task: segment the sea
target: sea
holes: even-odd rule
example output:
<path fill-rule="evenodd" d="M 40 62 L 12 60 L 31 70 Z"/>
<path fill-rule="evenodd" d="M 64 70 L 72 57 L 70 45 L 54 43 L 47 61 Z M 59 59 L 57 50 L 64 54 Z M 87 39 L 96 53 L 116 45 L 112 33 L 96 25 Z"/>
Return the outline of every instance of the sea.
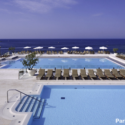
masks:
<path fill-rule="evenodd" d="M 93 47 L 93 49 L 96 53 L 99 49 L 99 47 L 104 46 L 108 48 L 106 49 L 112 53 L 113 52 L 113 48 L 118 48 L 118 53 L 125 53 L 125 39 L 0 39 L 0 44 L 1 48 L 0 49 L 0 53 L 3 54 L 7 52 L 9 47 L 15 47 L 15 52 L 23 51 L 25 46 L 30 46 L 31 48 L 26 50 L 34 51 L 34 48 L 40 46 L 41 46 L 44 48 L 40 50 L 44 51 L 51 50 L 60 51 L 62 47 L 66 47 L 70 48 L 67 50 L 74 50 L 71 48 L 75 46 L 79 47 L 78 51 L 84 51 L 85 49 L 85 47 L 89 46 Z M 51 46 L 55 47 L 55 49 L 49 49 L 47 48 Z"/>

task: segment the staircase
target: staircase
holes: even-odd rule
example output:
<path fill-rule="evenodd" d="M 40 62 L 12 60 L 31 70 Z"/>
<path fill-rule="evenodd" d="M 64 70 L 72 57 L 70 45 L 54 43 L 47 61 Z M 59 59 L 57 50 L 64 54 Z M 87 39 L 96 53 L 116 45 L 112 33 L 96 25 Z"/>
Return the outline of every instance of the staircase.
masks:
<path fill-rule="evenodd" d="M 24 96 L 21 100 L 17 107 L 16 106 L 16 111 L 21 112 L 33 112 L 33 117 L 37 119 L 40 118 L 40 117 L 43 107 L 45 100 L 46 99 L 42 99 L 38 97 L 30 96 L 32 97 L 26 96 Z M 30 98 L 33 97 L 35 98 Z"/>

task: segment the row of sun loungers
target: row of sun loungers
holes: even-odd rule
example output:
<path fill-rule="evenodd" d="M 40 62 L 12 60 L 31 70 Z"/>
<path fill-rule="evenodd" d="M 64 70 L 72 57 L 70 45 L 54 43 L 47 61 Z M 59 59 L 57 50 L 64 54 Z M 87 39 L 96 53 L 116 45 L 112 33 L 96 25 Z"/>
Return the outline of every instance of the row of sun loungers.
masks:
<path fill-rule="evenodd" d="M 95 52 L 93 51 L 67 51 L 68 54 L 95 54 Z M 18 54 L 28 54 L 32 53 L 39 54 L 43 54 L 46 52 L 42 51 L 20 51 L 22 52 L 18 52 Z M 65 52 L 61 51 L 48 51 L 45 53 L 50 54 L 62 54 Z M 110 52 L 108 51 L 98 51 L 99 54 L 104 54 L 102 53 L 106 54 L 110 54 Z M 2 56 L 6 57 L 9 55 L 4 55 Z"/>
<path fill-rule="evenodd" d="M 5 55 L 1 55 L 0 58 L 9 57 L 11 55 L 3 54 Z"/>
<path fill-rule="evenodd" d="M 68 54 L 94 54 L 96 52 L 92 51 L 82 51 L 84 52 L 80 51 L 67 51 Z"/>
<path fill-rule="evenodd" d="M 82 51 L 84 52 L 80 51 L 67 51 L 68 54 L 95 54 L 95 52 L 93 51 Z M 99 54 L 110 54 L 110 52 L 108 51 L 98 51 Z"/>
<path fill-rule="evenodd" d="M 45 53 L 50 54 L 63 54 L 63 51 L 48 51 Z"/>
<path fill-rule="evenodd" d="M 98 51 L 99 54 L 110 54 L 110 52 L 108 51 Z"/>
<path fill-rule="evenodd" d="M 18 52 L 18 54 L 28 54 L 32 53 L 39 54 L 43 54 L 45 52 L 43 51 L 32 51 L 34 52 L 30 51 L 20 51 L 22 52 Z"/>
<path fill-rule="evenodd" d="M 88 72 L 88 76 L 86 73 L 86 69 L 81 69 L 80 75 L 81 79 L 87 79 L 89 75 L 90 79 L 96 79 L 98 75 L 99 80 L 100 79 L 124 79 L 125 77 L 125 70 L 120 70 L 118 73 L 117 69 L 112 69 L 111 73 L 110 70 L 106 69 L 105 71 L 104 69 L 104 73 L 101 69 L 97 69 L 97 70 L 95 73 L 93 70 L 89 69 Z M 35 78 L 39 80 L 43 78 L 44 77 L 47 79 L 51 79 L 49 78 L 54 77 L 57 79 L 60 79 L 58 78 L 62 77 L 66 79 L 70 77 L 69 73 L 69 69 L 64 69 L 64 72 L 62 76 L 61 76 L 62 72 L 61 69 L 56 69 L 55 74 L 54 76 L 53 75 L 53 70 L 51 69 L 48 70 L 46 76 L 45 73 L 45 69 L 40 69 L 39 72 L 38 76 Z M 79 77 L 77 70 L 78 69 L 72 69 L 72 78 L 75 79 Z"/>

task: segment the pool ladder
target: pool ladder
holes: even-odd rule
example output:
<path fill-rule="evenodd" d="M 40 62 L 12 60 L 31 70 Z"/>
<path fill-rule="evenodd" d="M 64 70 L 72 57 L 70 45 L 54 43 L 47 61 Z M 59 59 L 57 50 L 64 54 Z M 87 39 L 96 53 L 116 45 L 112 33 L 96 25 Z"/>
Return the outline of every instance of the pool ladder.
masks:
<path fill-rule="evenodd" d="M 9 89 L 7 92 L 7 103 L 9 103 L 9 97 L 8 99 L 9 91 L 16 91 L 20 93 L 20 102 L 16 108 L 17 111 L 20 112 L 33 112 L 33 117 L 37 119 L 40 118 L 40 117 L 43 107 L 45 100 L 46 99 L 42 99 L 38 97 L 34 97 L 26 94 L 16 89 Z M 21 95 L 22 94 L 26 95 L 22 98 Z"/>

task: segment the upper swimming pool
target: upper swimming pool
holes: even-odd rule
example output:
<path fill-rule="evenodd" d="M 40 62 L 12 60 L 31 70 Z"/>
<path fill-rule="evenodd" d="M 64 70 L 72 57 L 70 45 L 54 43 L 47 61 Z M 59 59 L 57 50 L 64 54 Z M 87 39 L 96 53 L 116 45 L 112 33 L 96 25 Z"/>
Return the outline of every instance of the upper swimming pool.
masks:
<path fill-rule="evenodd" d="M 114 68 L 119 69 L 123 69 L 124 67 L 119 64 L 116 63 L 106 58 L 39 58 L 39 62 L 38 63 L 34 68 L 40 69 L 38 68 L 49 69 L 55 69 L 53 68 L 62 69 L 67 68 L 76 69 L 80 69 L 84 68 L 89 69 L 95 69 L 99 68 L 104 69 L 110 69 Z M 7 61 L 1 62 L 2 65 L 6 65 L 1 68 L 3 69 L 19 69 L 24 68 L 21 62 L 22 59 L 23 61 L 23 58 L 17 60 Z"/>

